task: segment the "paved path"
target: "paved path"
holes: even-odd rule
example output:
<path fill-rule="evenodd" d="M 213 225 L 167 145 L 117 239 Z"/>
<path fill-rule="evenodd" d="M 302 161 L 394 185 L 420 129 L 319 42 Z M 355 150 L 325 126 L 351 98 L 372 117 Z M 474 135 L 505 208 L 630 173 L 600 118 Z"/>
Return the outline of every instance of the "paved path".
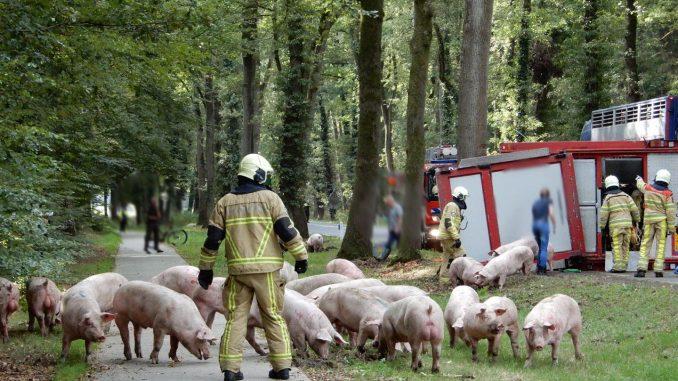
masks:
<path fill-rule="evenodd" d="M 222 380 L 223 376 L 217 363 L 219 345 L 211 346 L 211 358 L 206 361 L 198 360 L 180 345 L 178 354 L 183 362 L 175 364 L 168 359 L 169 337 L 167 336 L 160 353 L 158 365 L 152 365 L 148 357 L 152 349 L 152 329 L 143 330 L 141 342 L 144 359 L 124 360 L 122 343 L 117 328 L 114 323 L 105 343 L 100 346 L 96 356 L 99 370 L 94 379 L 105 381 L 140 380 L 158 381 L 209 380 Z M 116 258 L 116 271 L 131 280 L 148 280 L 153 276 L 169 267 L 187 264 L 170 246 L 161 246 L 165 253 L 148 255 L 143 252 L 143 232 L 128 232 L 123 234 L 123 240 Z M 268 373 L 270 366 L 266 358 L 258 355 L 246 343 L 242 370 L 246 380 L 268 380 Z M 225 323 L 223 316 L 218 314 L 213 325 L 214 336 L 221 336 Z M 308 380 L 305 376 L 297 369 L 292 369 L 291 380 Z M 265 340 L 259 337 L 262 346 L 267 347 Z"/>
<path fill-rule="evenodd" d="M 310 221 L 308 225 L 310 234 L 314 234 L 317 233 L 326 236 L 331 236 L 343 238 L 346 228 L 344 224 L 338 222 L 334 223 L 322 221 Z M 379 244 L 386 242 L 388 237 L 388 229 L 383 226 L 379 226 L 375 225 L 373 229 L 373 233 L 372 242 Z"/>

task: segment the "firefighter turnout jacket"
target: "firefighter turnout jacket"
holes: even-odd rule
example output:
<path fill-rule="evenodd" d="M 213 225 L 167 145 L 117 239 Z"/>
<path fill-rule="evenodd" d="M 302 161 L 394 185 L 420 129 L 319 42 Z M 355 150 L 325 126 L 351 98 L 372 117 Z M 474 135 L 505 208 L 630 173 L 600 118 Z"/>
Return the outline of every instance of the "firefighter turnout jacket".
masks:
<path fill-rule="evenodd" d="M 279 270 L 283 264 L 281 245 L 293 255 L 296 261 L 308 259 L 307 251 L 301 236 L 294 226 L 280 197 L 263 185 L 246 182 L 236 187 L 234 191 L 221 198 L 216 204 L 209 221 L 208 236 L 201 251 L 199 266 L 200 270 L 209 270 L 213 268 L 221 241 L 225 240 L 225 254 L 227 259 L 228 273 L 232 275 L 266 273 Z"/>
<path fill-rule="evenodd" d="M 442 214 L 439 227 L 439 240 L 455 240 L 460 238 L 460 237 L 461 211 L 460 207 L 453 201 L 449 201 L 445 207 Z"/>
<path fill-rule="evenodd" d="M 676 214 L 676 206 L 673 200 L 672 192 L 668 188 L 662 189 L 656 185 L 646 184 L 642 179 L 638 179 L 636 184 L 638 189 L 644 194 L 644 211 L 643 220 L 644 224 L 659 223 L 666 220 L 669 232 L 675 232 Z"/>
<path fill-rule="evenodd" d="M 602 231 L 609 222 L 609 230 L 624 228 L 630 228 L 640 221 L 640 213 L 637 206 L 632 198 L 621 190 L 618 189 L 608 193 L 605 197 L 600 210 L 599 225 Z"/>

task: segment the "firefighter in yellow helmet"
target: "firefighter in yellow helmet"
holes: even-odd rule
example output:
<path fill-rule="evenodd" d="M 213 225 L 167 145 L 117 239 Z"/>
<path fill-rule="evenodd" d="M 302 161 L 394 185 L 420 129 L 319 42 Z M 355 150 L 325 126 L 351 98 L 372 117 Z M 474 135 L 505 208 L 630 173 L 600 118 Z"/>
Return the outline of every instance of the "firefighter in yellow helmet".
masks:
<path fill-rule="evenodd" d="M 644 227 L 640 250 L 638 266 L 635 277 L 644 277 L 648 267 L 648 252 L 656 241 L 656 256 L 654 264 L 655 277 L 663 277 L 663 273 L 665 249 L 667 235 L 676 233 L 676 208 L 671 190 L 668 188 L 671 176 L 669 171 L 665 169 L 660 169 L 656 174 L 655 178 L 652 184 L 646 184 L 640 176 L 636 176 L 636 186 L 644 195 L 644 214 L 643 219 Z"/>
<path fill-rule="evenodd" d="M 443 251 L 443 260 L 438 270 L 437 275 L 443 279 L 448 276 L 447 270 L 454 259 L 466 255 L 461 243 L 460 236 L 460 227 L 463 217 L 461 212 L 467 208 L 465 201 L 469 194 L 468 190 L 462 186 L 456 186 L 452 193 L 452 199 L 444 208 L 441 218 L 439 228 L 441 244 Z"/>
<path fill-rule="evenodd" d="M 609 232 L 612 239 L 613 257 L 613 266 L 610 272 L 615 273 L 625 273 L 628 265 L 628 259 L 631 235 L 636 233 L 634 231 L 636 225 L 640 220 L 640 215 L 639 210 L 634 201 L 631 197 L 620 189 L 619 181 L 616 176 L 611 175 L 605 178 L 604 183 L 606 194 L 600 210 L 599 223 L 601 231 L 609 224 Z"/>
<path fill-rule="evenodd" d="M 295 269 L 296 273 L 304 273 L 307 268 L 307 253 L 303 240 L 291 221 L 280 197 L 269 188 L 273 169 L 267 160 L 258 154 L 248 154 L 241 160 L 237 187 L 218 201 L 210 218 L 207 235 L 200 257 L 198 282 L 206 290 L 213 281 L 213 268 L 221 241 L 226 240 L 225 249 L 229 276 L 223 291 L 223 299 L 228 312 L 228 318 L 220 345 L 219 362 L 225 380 L 243 380 L 243 375 L 240 369 L 242 358 L 242 343 L 246 333 L 246 325 L 252 301 L 255 296 L 260 310 L 270 352 L 269 357 L 273 369 L 269 373 L 269 377 L 275 379 L 288 379 L 292 356 L 290 338 L 285 320 L 281 317 L 284 295 L 284 281 L 278 276 L 284 260 L 279 242 L 296 258 Z"/>

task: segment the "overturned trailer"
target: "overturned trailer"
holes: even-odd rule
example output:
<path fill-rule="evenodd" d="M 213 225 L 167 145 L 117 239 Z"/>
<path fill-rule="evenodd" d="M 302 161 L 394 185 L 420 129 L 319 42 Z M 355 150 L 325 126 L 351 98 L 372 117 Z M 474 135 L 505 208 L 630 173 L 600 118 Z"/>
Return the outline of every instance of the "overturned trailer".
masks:
<path fill-rule="evenodd" d="M 612 173 L 619 178 L 622 188 L 640 204 L 643 196 L 635 190 L 635 176 L 640 175 L 651 180 L 658 169 L 667 168 L 675 177 L 669 188 L 678 195 L 678 103 L 672 96 L 658 99 L 594 111 L 591 136 L 594 141 L 577 141 L 506 143 L 501 144 L 501 154 L 460 160 L 458 168 L 440 168 L 437 178 L 441 206 L 450 201 L 453 187 L 461 184 L 469 189 L 470 195 L 461 234 L 464 245 L 469 255 L 481 261 L 488 259 L 487 251 L 500 245 L 531 234 L 531 205 L 537 199 L 540 188 L 550 188 L 556 216 L 556 229 L 551 238 L 555 251 L 556 267 L 572 266 L 588 269 L 603 270 L 607 253 L 612 250 L 607 232 L 598 229 L 598 212 L 604 196 L 603 179 Z M 678 235 L 674 235 L 673 241 L 666 245 L 666 267 L 674 268 L 678 263 Z M 626 138 L 642 140 L 604 140 Z"/>

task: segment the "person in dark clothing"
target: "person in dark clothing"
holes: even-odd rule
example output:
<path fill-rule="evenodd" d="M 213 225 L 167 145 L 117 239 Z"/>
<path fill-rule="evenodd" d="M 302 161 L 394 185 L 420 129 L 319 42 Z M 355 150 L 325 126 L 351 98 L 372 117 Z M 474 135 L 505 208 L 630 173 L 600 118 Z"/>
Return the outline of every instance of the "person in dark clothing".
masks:
<path fill-rule="evenodd" d="M 160 209 L 158 206 L 157 199 L 154 197 L 152 197 L 147 211 L 146 226 L 146 230 L 144 250 L 146 253 L 150 254 L 148 247 L 152 234 L 153 236 L 154 244 L 154 248 L 158 254 L 163 252 L 159 247 L 159 223 L 161 218 L 161 214 Z"/>
<path fill-rule="evenodd" d="M 121 233 L 126 231 L 126 227 L 128 222 L 128 218 L 125 212 L 123 211 L 121 216 L 119 228 Z"/>
<path fill-rule="evenodd" d="M 549 220 L 553 226 L 553 232 L 555 235 L 555 219 L 553 209 L 553 203 L 550 197 L 549 189 L 543 188 L 540 192 L 540 198 L 534 202 L 532 208 L 533 222 L 532 229 L 539 248 L 539 254 L 537 266 L 537 274 L 542 275 L 546 275 L 548 257 L 547 252 L 550 231 Z"/>

